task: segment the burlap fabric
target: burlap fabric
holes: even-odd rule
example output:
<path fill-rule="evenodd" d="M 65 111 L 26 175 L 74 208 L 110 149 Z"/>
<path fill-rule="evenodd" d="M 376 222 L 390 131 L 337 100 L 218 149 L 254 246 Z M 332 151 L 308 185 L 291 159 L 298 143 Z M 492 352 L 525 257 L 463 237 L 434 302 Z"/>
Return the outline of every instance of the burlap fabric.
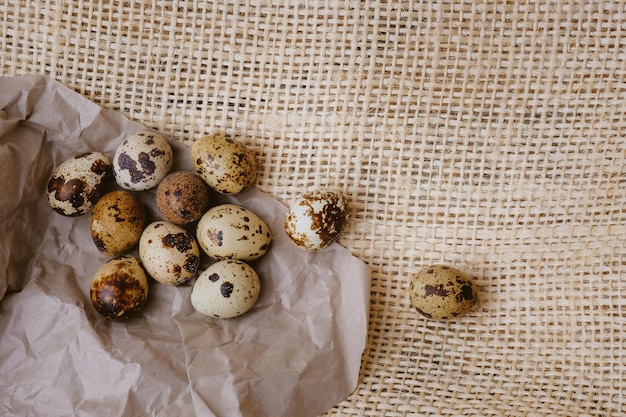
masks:
<path fill-rule="evenodd" d="M 256 186 L 286 203 L 303 192 L 323 185 L 342 189 L 351 199 L 352 221 L 339 242 L 372 267 L 370 332 L 356 391 L 327 414 L 331 416 L 505 415 L 510 416 L 626 416 L 626 207 L 626 1 L 393 1 L 162 1 L 158 0 L 110 1 L 2 0 L 0 6 L 0 67 L 3 75 L 47 74 L 103 106 L 119 110 L 132 119 L 189 144 L 205 133 L 219 131 L 233 135 L 256 151 L 261 165 Z M 410 306 L 407 287 L 412 273 L 431 263 L 447 263 L 474 275 L 481 291 L 477 309 L 459 320 L 441 323 L 422 319 Z"/>

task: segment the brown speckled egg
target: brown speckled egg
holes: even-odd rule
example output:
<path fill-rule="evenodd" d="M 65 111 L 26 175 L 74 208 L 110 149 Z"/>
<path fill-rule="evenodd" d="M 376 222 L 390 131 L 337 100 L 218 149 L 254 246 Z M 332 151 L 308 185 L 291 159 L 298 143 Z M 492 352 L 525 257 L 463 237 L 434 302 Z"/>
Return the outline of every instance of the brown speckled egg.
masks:
<path fill-rule="evenodd" d="M 240 316 L 252 308 L 258 299 L 260 292 L 260 279 L 252 267 L 244 262 L 235 260 L 223 260 L 213 264 L 198 277 L 192 289 L 191 296 L 191 302 L 193 307 L 202 314 L 210 317 L 226 319 Z"/>
<path fill-rule="evenodd" d="M 196 276 L 200 258 L 200 250 L 194 236 L 180 226 L 164 221 L 156 221 L 147 226 L 142 233 L 139 243 L 139 250 L 140 258 L 145 269 L 152 278 L 165 285 L 175 286 L 183 284 Z"/>
<path fill-rule="evenodd" d="M 112 163 L 115 180 L 119 186 L 127 190 L 140 191 L 150 189 L 157 186 L 162 179 L 168 174 L 173 165 L 173 150 L 165 138 L 153 132 L 145 131 L 134 134 L 123 140 L 116 150 Z"/>
<path fill-rule="evenodd" d="M 188 224 L 200 218 L 207 210 L 209 206 L 209 195 L 207 187 L 204 181 L 196 174 L 192 172 L 178 171 L 170 174 L 165 177 L 158 186 L 156 193 L 156 203 L 159 211 L 165 219 L 173 224 L 182 225 Z"/>
<path fill-rule="evenodd" d="M 469 311 L 477 303 L 477 290 L 471 277 L 459 270 L 445 265 L 434 265 L 423 269 L 412 276 L 409 289 L 411 303 L 416 310 L 425 317 L 438 320 L 445 320 L 460 316 Z"/>
<path fill-rule="evenodd" d="M 47 195 L 49 204 L 57 213 L 67 216 L 77 216 L 87 213 L 105 192 L 106 188 L 113 179 L 112 164 L 107 156 L 99 152 L 89 152 L 69 159 L 57 166 L 51 175 L 47 183 Z"/>
<path fill-rule="evenodd" d="M 198 242 L 205 253 L 212 258 L 220 260 L 227 259 L 234 259 L 246 261 L 250 261 L 260 258 L 269 249 L 272 239 L 271 231 L 265 222 L 257 215 L 250 210 L 234 204 L 223 204 L 212 208 L 204 214 L 198 223 L 196 233 Z"/>
<path fill-rule="evenodd" d="M 91 235 L 96 246 L 100 252 L 111 257 L 120 255 L 129 251 L 138 243 L 146 221 L 146 213 L 143 204 L 131 192 L 120 190 L 105 194 L 94 207 L 90 220 L 90 227 Z"/>
<path fill-rule="evenodd" d="M 125 319 L 139 312 L 145 304 L 148 298 L 149 287 L 146 275 L 139 261 L 134 256 L 122 256 L 110 260 L 100 267 L 92 279 L 90 290 L 90 299 L 97 312 L 108 319 Z"/>
<path fill-rule="evenodd" d="M 237 194 L 253 183 L 256 177 L 256 161 L 253 153 L 242 144 L 230 138 L 218 135 L 200 137 L 192 146 L 191 151 L 192 162 L 195 170 L 210 187 L 221 194 L 230 195 Z"/>
<path fill-rule="evenodd" d="M 339 235 L 348 223 L 348 203 L 344 196 L 337 192 L 320 190 L 305 194 L 290 205 L 284 224 L 288 236 L 294 244 L 301 248 L 311 251 L 322 250 L 331 244 Z"/>

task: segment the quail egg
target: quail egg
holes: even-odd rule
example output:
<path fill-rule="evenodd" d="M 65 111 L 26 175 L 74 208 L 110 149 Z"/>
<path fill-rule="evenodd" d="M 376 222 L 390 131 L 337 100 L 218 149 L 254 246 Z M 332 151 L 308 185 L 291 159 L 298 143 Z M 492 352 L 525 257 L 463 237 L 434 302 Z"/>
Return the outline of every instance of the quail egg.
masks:
<path fill-rule="evenodd" d="M 471 277 L 456 268 L 444 265 L 434 265 L 423 269 L 411 277 L 409 290 L 411 302 L 414 308 L 425 317 L 437 320 L 444 320 L 460 316 L 469 311 L 477 303 L 477 290 Z"/>
<path fill-rule="evenodd" d="M 347 199 L 341 194 L 333 191 L 318 190 L 305 194 L 293 202 L 290 206 L 284 222 L 285 230 L 291 241 L 298 247 L 311 251 L 322 250 L 331 244 L 339 235 L 347 225 L 349 213 Z"/>
<path fill-rule="evenodd" d="M 77 216 L 87 213 L 105 192 L 106 188 L 113 178 L 111 162 L 107 156 L 99 152 L 88 152 L 69 159 L 57 166 L 51 175 L 47 183 L 47 196 L 49 204 L 57 213 L 67 216 Z"/>
<path fill-rule="evenodd" d="M 150 276 L 162 284 L 173 286 L 180 285 L 195 277 L 200 262 L 200 250 L 194 236 L 181 227 L 165 221 L 156 221 L 147 226 L 141 236 L 139 243 L 139 254 L 144 267 Z"/>
<path fill-rule="evenodd" d="M 272 235 L 268 226 L 260 217 L 248 209 L 234 204 L 223 204 L 212 208 L 203 215 L 197 225 L 196 235 L 199 244 L 203 251 L 210 257 L 218 260 L 229 259 L 236 259 L 246 261 L 252 261 L 264 255 L 270 246 Z"/>
<path fill-rule="evenodd" d="M 99 268 L 92 280 L 90 288 L 90 299 L 97 312 L 108 319 L 125 319 L 139 312 L 144 306 L 148 298 L 149 287 L 146 275 L 139 261 L 134 256 L 122 256 L 111 259 Z"/>
<path fill-rule="evenodd" d="M 164 137 L 152 132 L 144 131 L 130 136 L 121 143 L 116 150 L 113 160 L 113 172 L 118 185 L 127 190 L 140 191 L 150 189 L 158 185 L 161 180 L 168 174 L 173 165 L 173 152 L 171 146 Z"/>
<path fill-rule="evenodd" d="M 188 224 L 199 219 L 207 210 L 210 202 L 208 190 L 206 184 L 195 172 L 178 171 L 167 175 L 160 183 L 157 188 L 156 195 L 156 202 L 158 210 L 166 220 L 174 224 L 183 225 Z"/>
<path fill-rule="evenodd" d="M 145 209 L 141 201 L 130 192 L 122 189 L 105 194 L 94 206 L 90 219 L 90 230 L 93 241 L 100 252 L 111 257 L 123 254 L 131 250 L 139 241 L 146 219 Z"/>
<path fill-rule="evenodd" d="M 193 143 L 191 150 L 191 158 L 195 170 L 210 187 L 221 194 L 230 195 L 237 194 L 254 182 L 257 168 L 254 154 L 242 144 L 230 138 L 220 135 L 204 136 Z"/>
<path fill-rule="evenodd" d="M 242 315 L 252 308 L 258 299 L 260 292 L 260 280 L 253 268 L 245 262 L 236 260 L 223 260 L 213 264 L 201 274 L 195 282 L 191 294 L 191 304 L 200 313 L 207 316 L 217 318 L 232 318 Z"/>

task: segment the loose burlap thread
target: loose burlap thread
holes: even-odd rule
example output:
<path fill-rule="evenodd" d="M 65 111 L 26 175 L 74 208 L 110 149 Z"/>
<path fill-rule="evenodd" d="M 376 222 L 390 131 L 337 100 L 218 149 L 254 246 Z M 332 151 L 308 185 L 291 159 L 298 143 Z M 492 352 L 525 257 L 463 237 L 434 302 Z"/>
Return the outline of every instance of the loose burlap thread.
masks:
<path fill-rule="evenodd" d="M 256 185 L 287 204 L 306 190 L 327 186 L 344 191 L 351 201 L 351 223 L 339 241 L 372 269 L 371 308 L 367 346 L 363 355 L 360 381 L 354 393 L 328 412 L 328 416 L 418 416 L 422 415 L 601 416 L 626 415 L 626 282 L 622 281 L 626 254 L 626 115 L 626 1 L 413 1 L 183 1 L 137 0 L 120 2 L 0 0 L 0 66 L 3 75 L 47 74 L 98 103 L 188 144 L 204 134 L 219 131 L 235 137 L 256 151 L 260 167 Z M 473 275 L 480 289 L 479 305 L 459 320 L 440 323 L 423 319 L 409 306 L 408 287 L 411 274 L 432 263 L 448 263 Z"/>

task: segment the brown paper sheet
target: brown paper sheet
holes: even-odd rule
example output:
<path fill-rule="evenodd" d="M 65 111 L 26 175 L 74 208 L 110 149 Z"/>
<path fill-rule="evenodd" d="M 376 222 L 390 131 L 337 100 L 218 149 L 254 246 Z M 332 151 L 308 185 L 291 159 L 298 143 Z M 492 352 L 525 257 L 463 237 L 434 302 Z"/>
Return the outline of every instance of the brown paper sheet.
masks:
<path fill-rule="evenodd" d="M 254 265 L 263 283 L 259 303 L 246 315 L 230 320 L 209 319 L 194 311 L 189 299 L 192 283 L 177 288 L 151 282 L 149 302 L 142 314 L 126 322 L 109 322 L 96 313 L 89 300 L 90 278 L 107 258 L 98 252 L 90 236 L 87 215 L 76 218 L 66 218 L 50 210 L 44 192 L 48 177 L 56 165 L 79 153 L 96 150 L 111 157 L 123 137 L 145 128 L 113 111 L 102 108 L 51 79 L 37 75 L 13 78 L 0 78 L 0 282 L 0 411 L 1 415 L 62 416 L 209 416 L 302 417 L 322 414 L 352 392 L 356 385 L 367 333 L 370 275 L 365 265 L 336 243 L 320 253 L 309 253 L 296 248 L 287 239 L 281 224 L 287 210 L 281 203 L 253 187 L 236 197 L 220 198 L 250 208 L 267 222 L 275 236 L 270 251 Z M 187 147 L 171 139 L 176 158 L 174 169 L 192 170 Z M 151 221 L 159 218 L 152 191 L 136 193 L 147 206 Z M 209 259 L 202 259 L 202 269 L 211 264 Z"/>

